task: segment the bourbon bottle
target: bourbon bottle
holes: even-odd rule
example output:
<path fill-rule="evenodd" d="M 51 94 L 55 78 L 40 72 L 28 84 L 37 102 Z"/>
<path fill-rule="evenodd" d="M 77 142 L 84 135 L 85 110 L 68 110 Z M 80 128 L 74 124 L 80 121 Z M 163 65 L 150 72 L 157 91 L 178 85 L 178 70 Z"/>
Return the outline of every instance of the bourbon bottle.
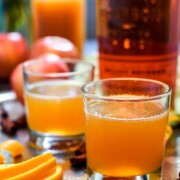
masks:
<path fill-rule="evenodd" d="M 97 34 L 99 50 L 99 78 L 120 77 L 137 77 L 155 79 L 169 84 L 173 89 L 173 98 L 175 91 L 177 66 L 178 44 L 178 14 L 179 0 L 96 0 L 97 24 Z"/>

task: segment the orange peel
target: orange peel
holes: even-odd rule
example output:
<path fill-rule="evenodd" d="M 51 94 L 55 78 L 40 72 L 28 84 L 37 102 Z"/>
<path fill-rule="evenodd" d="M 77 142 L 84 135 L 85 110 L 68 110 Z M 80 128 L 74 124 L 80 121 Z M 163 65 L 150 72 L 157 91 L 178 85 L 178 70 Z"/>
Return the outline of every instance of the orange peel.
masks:
<path fill-rule="evenodd" d="M 16 157 L 22 155 L 24 151 L 24 148 L 22 144 L 15 140 L 11 139 L 9 140 L 7 140 L 1 143 L 0 144 L 0 150 L 5 150 L 9 152 L 12 156 L 12 157 Z"/>
<path fill-rule="evenodd" d="M 171 138 L 173 131 L 171 126 L 169 125 L 167 126 L 166 135 L 166 142 Z"/>

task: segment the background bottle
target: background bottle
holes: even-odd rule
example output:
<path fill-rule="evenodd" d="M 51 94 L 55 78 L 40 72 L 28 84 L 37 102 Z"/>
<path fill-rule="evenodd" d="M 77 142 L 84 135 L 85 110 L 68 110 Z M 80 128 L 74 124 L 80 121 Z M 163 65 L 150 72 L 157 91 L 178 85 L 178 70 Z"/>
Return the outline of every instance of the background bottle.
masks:
<path fill-rule="evenodd" d="M 82 55 L 84 43 L 86 31 L 86 0 L 35 0 L 31 0 L 32 17 L 33 27 L 33 39 L 36 40 L 45 36 L 58 36 L 66 38 L 73 42 L 77 47 L 80 53 Z"/>
<path fill-rule="evenodd" d="M 179 0 L 145 0 L 147 1 L 139 0 L 96 0 L 97 24 L 97 32 L 99 51 L 99 62 L 100 78 L 117 77 L 138 77 L 154 79 L 162 81 L 168 84 L 173 88 L 172 107 L 173 105 L 176 81 L 178 46 L 178 14 Z"/>

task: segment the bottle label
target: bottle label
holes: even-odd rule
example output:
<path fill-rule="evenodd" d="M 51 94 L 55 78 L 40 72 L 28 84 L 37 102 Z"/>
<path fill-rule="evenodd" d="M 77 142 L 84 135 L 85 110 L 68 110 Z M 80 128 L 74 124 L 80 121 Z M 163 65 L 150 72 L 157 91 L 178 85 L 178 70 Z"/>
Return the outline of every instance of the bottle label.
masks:
<path fill-rule="evenodd" d="M 172 87 L 173 88 L 175 88 L 175 84 L 177 67 L 177 53 L 162 55 L 137 56 L 129 55 L 128 56 L 122 55 L 117 55 L 101 53 L 99 55 L 99 65 L 100 73 L 99 75 L 101 79 L 105 78 L 118 77 L 138 77 L 142 78 L 155 79 L 166 83 Z"/>

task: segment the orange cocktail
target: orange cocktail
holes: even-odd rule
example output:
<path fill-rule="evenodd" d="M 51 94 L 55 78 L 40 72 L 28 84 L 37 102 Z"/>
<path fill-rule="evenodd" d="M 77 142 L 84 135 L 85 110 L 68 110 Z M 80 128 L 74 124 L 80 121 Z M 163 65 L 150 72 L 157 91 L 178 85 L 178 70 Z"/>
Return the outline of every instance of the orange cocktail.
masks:
<path fill-rule="evenodd" d="M 86 62 L 76 60 L 66 59 L 54 58 L 54 56 L 49 56 L 49 59 L 40 59 L 32 60 L 25 62 L 23 66 L 24 84 L 24 89 L 25 105 L 27 118 L 27 122 L 29 129 L 30 135 L 29 144 L 33 147 L 42 151 L 47 150 L 57 153 L 61 153 L 73 151 L 79 147 L 84 141 L 84 136 L 85 114 L 83 108 L 83 98 L 81 92 L 81 87 L 88 82 L 93 80 L 93 73 L 94 67 L 90 64 Z"/>
<path fill-rule="evenodd" d="M 41 133 L 45 133 L 62 136 L 66 136 L 83 134 L 84 130 L 85 115 L 83 109 L 83 102 L 82 97 L 80 91 L 81 86 L 70 81 L 46 81 L 48 82 L 38 83 L 33 85 L 31 89 L 27 92 L 25 94 L 26 103 L 28 111 L 27 112 L 27 116 L 29 127 L 34 131 Z"/>
<path fill-rule="evenodd" d="M 158 169 L 161 165 L 163 159 L 165 143 L 165 135 L 168 117 L 168 113 L 163 111 L 165 110 L 162 107 L 159 103 L 151 103 L 147 102 L 139 103 L 128 103 L 106 102 L 94 102 L 89 104 L 91 112 L 87 113 L 86 133 L 87 149 L 88 162 L 88 166 L 93 169 L 100 173 L 111 176 L 131 176 L 145 174 L 153 171 Z M 111 114 L 108 114 L 109 109 L 111 109 Z M 150 109 L 147 113 L 145 108 Z M 97 110 L 100 115 L 96 114 Z M 98 109 L 102 109 L 99 113 Z M 152 116 L 153 113 L 156 116 Z M 96 130 L 96 133 L 93 131 Z"/>
<path fill-rule="evenodd" d="M 82 90 L 84 98 L 84 103 L 86 115 L 85 135 L 86 139 L 88 174 L 91 180 L 96 176 L 115 177 L 128 177 L 141 176 L 146 176 L 146 174 L 154 172 L 160 168 L 163 160 L 165 148 L 166 138 L 165 138 L 168 119 L 171 89 L 168 85 L 158 81 L 148 79 L 134 78 L 111 78 L 105 79 L 88 83 L 83 86 Z"/>
<path fill-rule="evenodd" d="M 84 0 L 32 0 L 32 5 L 31 3 L 32 8 L 33 28 L 33 32 L 35 39 L 37 39 L 44 36 L 58 36 L 66 38 L 70 40 L 77 46 L 79 51 L 82 53 L 83 45 L 85 38 L 85 17 L 86 19 L 85 12 L 85 7 L 86 1 Z"/>

